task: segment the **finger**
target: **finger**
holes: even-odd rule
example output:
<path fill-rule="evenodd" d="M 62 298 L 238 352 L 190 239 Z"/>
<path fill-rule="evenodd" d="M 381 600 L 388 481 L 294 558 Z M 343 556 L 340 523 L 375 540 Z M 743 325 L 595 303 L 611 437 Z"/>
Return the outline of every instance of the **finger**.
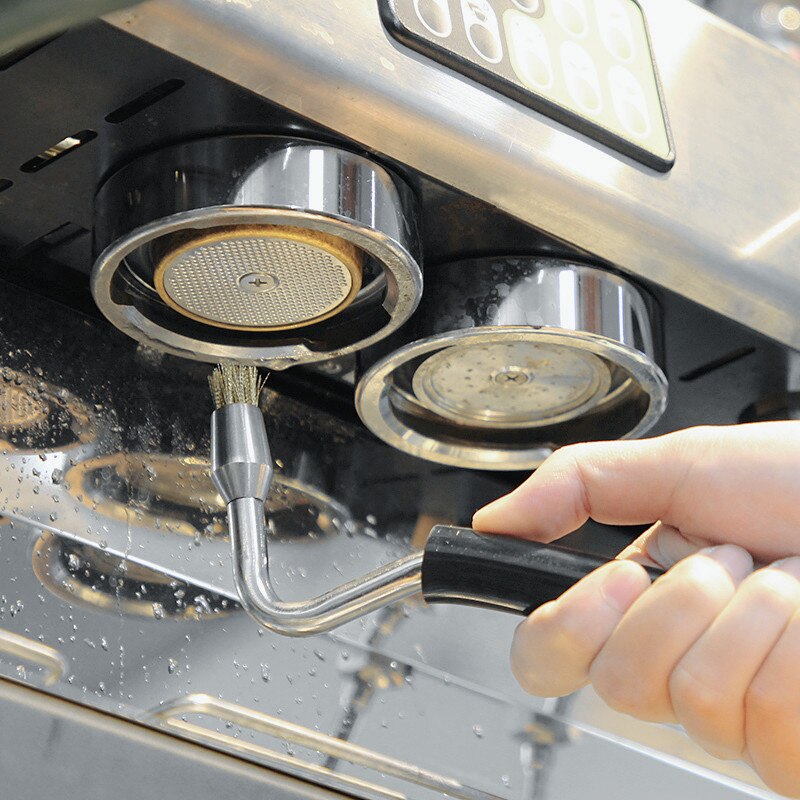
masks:
<path fill-rule="evenodd" d="M 650 566 L 657 566 L 666 570 L 679 561 L 710 545 L 707 540 L 691 540 L 672 526 L 657 522 L 641 535 L 616 557 L 629 559 Z"/>
<path fill-rule="evenodd" d="M 590 518 L 606 524 L 643 524 L 666 518 L 675 494 L 698 452 L 691 453 L 684 444 L 688 431 L 647 440 L 591 443 L 565 447 L 555 452 L 517 489 L 480 510 L 473 516 L 473 527 L 481 531 L 505 533 L 549 542 L 578 528 Z"/>
<path fill-rule="evenodd" d="M 654 584 L 628 611 L 590 667 L 589 676 L 599 695 L 614 709 L 650 721 L 675 721 L 669 691 L 669 678 L 678 663 L 731 599 L 738 583 L 752 570 L 752 560 L 747 552 L 733 545 L 723 545 L 694 555 L 680 562 Z"/>
<path fill-rule="evenodd" d="M 800 683 L 798 679 L 798 664 L 800 660 L 800 611 L 794 615 L 751 683 L 745 699 L 745 736 L 750 760 L 765 782 L 775 791 L 795 797 L 800 796 Z"/>
<path fill-rule="evenodd" d="M 800 492 L 800 473 L 795 466 L 800 441 L 800 422 L 776 422 L 724 427 L 693 428 L 649 440 L 593 443 L 569 446 L 556 451 L 521 487 L 476 513 L 472 526 L 487 532 L 505 533 L 548 542 L 580 527 L 589 517 L 607 524 L 643 524 L 659 520 L 680 530 L 686 538 L 738 544 L 751 550 L 760 561 L 768 562 L 796 552 L 796 533 L 800 524 L 800 506 L 794 501 Z M 772 521 L 768 533 L 763 531 L 763 519 L 767 513 Z"/>
<path fill-rule="evenodd" d="M 575 691 L 587 682 L 590 665 L 629 607 L 650 585 L 650 578 L 640 565 L 624 561 L 615 561 L 596 570 L 555 600 L 536 610 L 518 627 L 512 648 L 512 669 L 521 686 L 530 693 L 545 696 L 561 696 Z"/>
<path fill-rule="evenodd" d="M 742 758 L 745 747 L 745 696 L 748 688 L 800 604 L 800 558 L 792 559 L 780 568 L 772 567 L 756 571 L 742 582 L 732 600 L 680 661 L 671 675 L 669 686 L 672 705 L 678 720 L 690 736 L 715 757 L 727 759 Z"/>

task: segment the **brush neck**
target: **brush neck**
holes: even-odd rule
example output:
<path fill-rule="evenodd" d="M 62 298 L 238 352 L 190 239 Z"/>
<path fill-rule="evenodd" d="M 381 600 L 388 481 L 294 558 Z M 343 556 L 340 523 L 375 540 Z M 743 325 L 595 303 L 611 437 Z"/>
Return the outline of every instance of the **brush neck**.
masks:
<path fill-rule="evenodd" d="M 263 503 L 266 499 L 273 473 L 272 460 L 262 412 L 257 406 L 244 403 L 225 405 L 213 412 L 211 420 L 211 453 L 213 482 L 226 504 L 241 498 L 256 498 Z"/>

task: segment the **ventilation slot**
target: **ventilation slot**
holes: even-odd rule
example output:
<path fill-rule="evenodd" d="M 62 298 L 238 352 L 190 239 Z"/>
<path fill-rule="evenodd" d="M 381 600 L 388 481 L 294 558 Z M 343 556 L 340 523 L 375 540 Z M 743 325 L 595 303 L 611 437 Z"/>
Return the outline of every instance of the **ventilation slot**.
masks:
<path fill-rule="evenodd" d="M 48 251 L 69 244 L 81 236 L 87 235 L 89 231 L 85 228 L 72 222 L 67 222 L 55 228 L 33 241 L 19 248 L 13 255 L 13 260 L 18 260 L 35 252 Z"/>
<path fill-rule="evenodd" d="M 66 155 L 73 152 L 96 137 L 97 133 L 92 130 L 84 130 L 65 138 L 30 160 L 21 165 L 20 170 L 26 173 L 32 173 L 37 172 L 53 163 L 53 162 Z"/>
<path fill-rule="evenodd" d="M 5 179 L 0 179 L 0 194 L 13 186 L 13 182 L 9 180 Z"/>
<path fill-rule="evenodd" d="M 755 347 L 742 347 L 709 362 L 701 366 L 687 372 L 680 376 L 680 381 L 685 382 L 691 382 L 696 380 L 744 358 L 755 352 Z"/>
<path fill-rule="evenodd" d="M 34 53 L 58 37 L 50 37 L 20 48 L 9 51 L 0 52 L 0 71 L 8 69 Z"/>
<path fill-rule="evenodd" d="M 154 87 L 108 114 L 105 118 L 106 122 L 113 124 L 118 124 L 126 121 L 132 117 L 182 88 L 186 83 L 180 79 L 170 79 Z"/>

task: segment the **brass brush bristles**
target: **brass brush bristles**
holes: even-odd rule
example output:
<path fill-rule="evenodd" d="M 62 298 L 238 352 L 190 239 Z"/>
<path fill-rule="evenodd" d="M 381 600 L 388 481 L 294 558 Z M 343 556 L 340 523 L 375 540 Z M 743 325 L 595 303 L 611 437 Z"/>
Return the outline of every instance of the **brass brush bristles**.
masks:
<path fill-rule="evenodd" d="M 261 393 L 266 382 L 266 377 L 260 378 L 256 367 L 236 364 L 219 364 L 209 377 L 209 385 L 214 402 L 217 409 L 236 403 L 245 403 L 258 406 Z"/>

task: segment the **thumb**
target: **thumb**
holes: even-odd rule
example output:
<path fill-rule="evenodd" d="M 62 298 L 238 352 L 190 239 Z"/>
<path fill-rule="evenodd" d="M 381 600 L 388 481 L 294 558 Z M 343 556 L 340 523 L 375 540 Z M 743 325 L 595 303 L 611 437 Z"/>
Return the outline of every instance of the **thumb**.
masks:
<path fill-rule="evenodd" d="M 704 539 L 686 536 L 673 526 L 665 524 L 659 521 L 654 524 L 618 554 L 617 559 L 628 559 L 647 566 L 655 566 L 664 569 L 668 569 L 676 563 L 693 554 L 718 543 L 713 539 Z"/>
<path fill-rule="evenodd" d="M 551 541 L 575 530 L 591 518 L 600 523 L 619 525 L 645 524 L 669 516 L 670 506 L 698 453 L 697 447 L 686 447 L 686 431 L 647 440 L 592 443 L 568 446 L 558 450 L 517 489 L 476 512 L 472 526 L 481 531 L 508 534 L 540 541 Z"/>

